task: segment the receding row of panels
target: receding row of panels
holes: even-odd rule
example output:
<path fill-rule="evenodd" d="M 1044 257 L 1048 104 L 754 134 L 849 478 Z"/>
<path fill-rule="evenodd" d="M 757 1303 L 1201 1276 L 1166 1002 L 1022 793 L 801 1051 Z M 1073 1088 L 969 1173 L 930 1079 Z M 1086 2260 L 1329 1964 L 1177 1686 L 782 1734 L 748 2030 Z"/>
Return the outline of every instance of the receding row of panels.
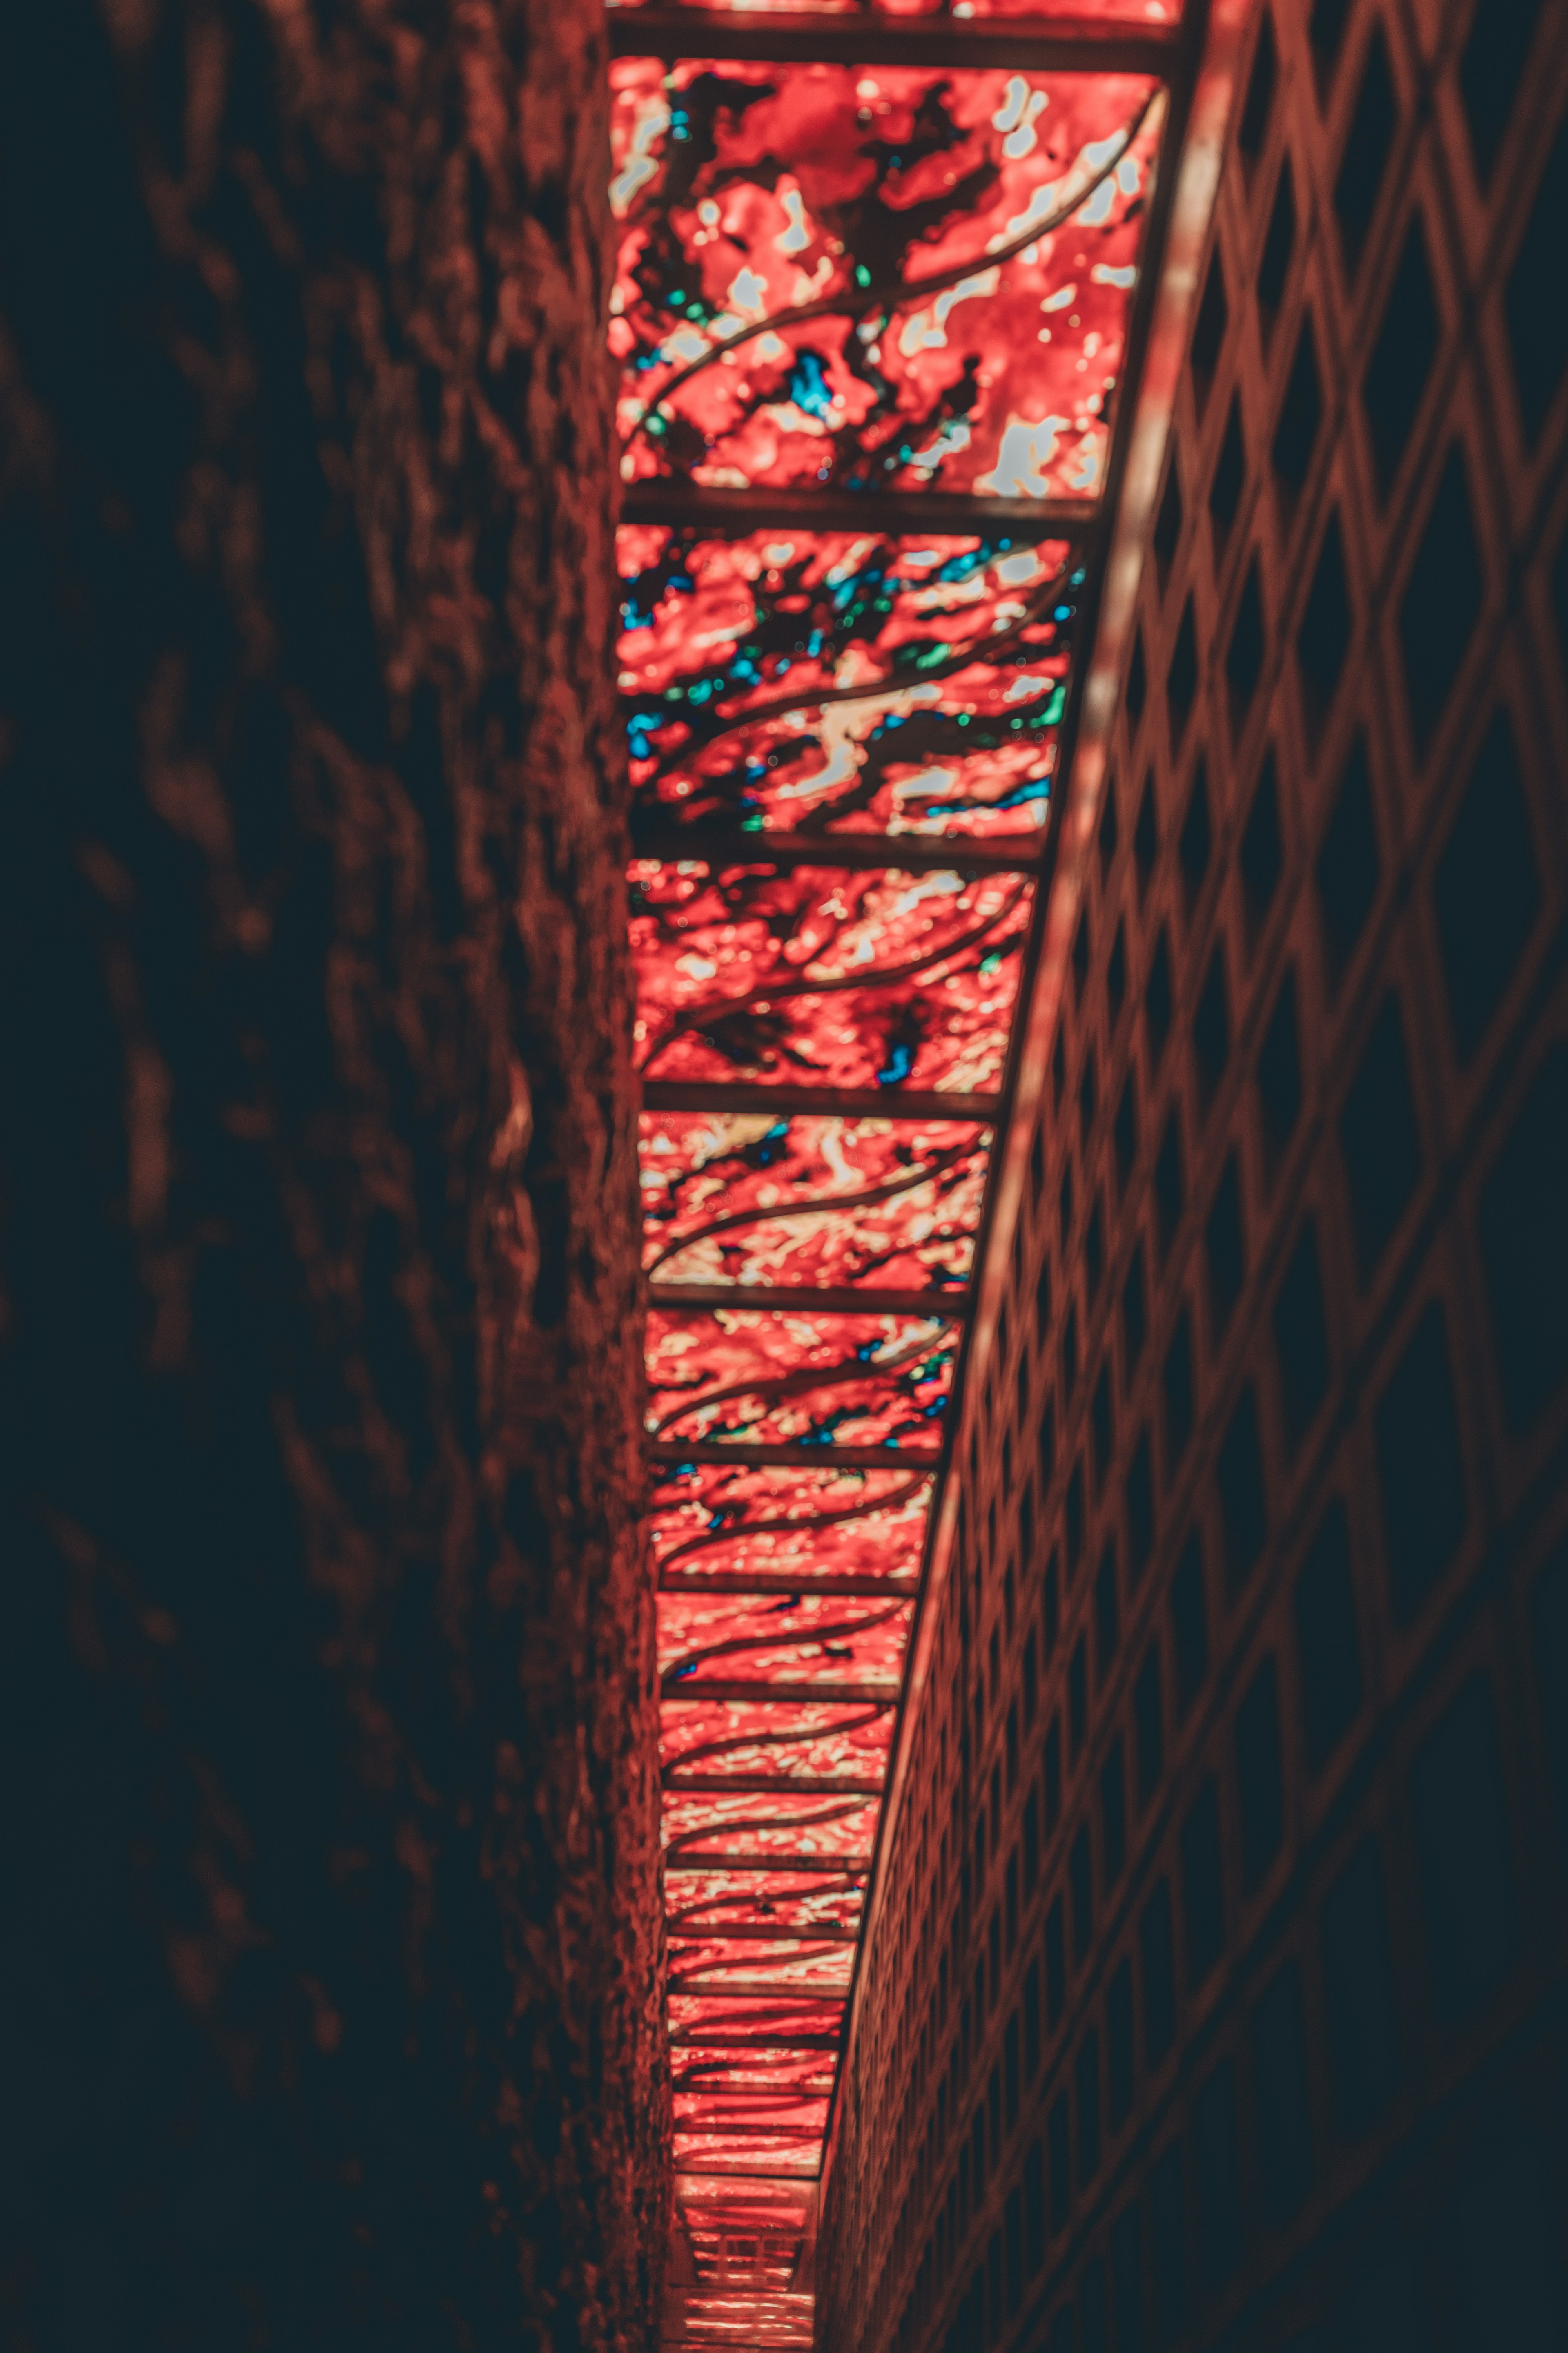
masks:
<path fill-rule="evenodd" d="M 854 1962 L 933 1483 L 930 1470 L 668 1462 L 654 1494 L 654 1545 L 660 1573 L 659 1618 L 667 1918 L 676 2161 L 736 2180 L 816 2179 Z M 771 1589 L 745 1590 L 764 1576 Z"/>
<path fill-rule="evenodd" d="M 632 927 L 637 981 L 648 1344 L 678 2203 L 700 2277 L 745 2274 L 747 2295 L 700 2301 L 679 2343 L 805 2344 L 810 2311 L 775 2295 L 795 2274 L 825 2131 L 942 1442 L 962 1345 L 992 1140 L 1035 913 L 1037 849 L 1053 786 L 1163 103 L 1155 72 L 1037 70 L 925 58 L 773 63 L 754 39 L 688 55 L 651 15 L 649 50 L 622 37 L 613 73 L 615 204 L 623 227 L 613 306 L 628 493 L 620 656 L 636 804 Z M 1147 29 L 1159 12 L 1100 3 L 1071 14 Z M 801 58 L 801 11 L 779 28 Z"/>

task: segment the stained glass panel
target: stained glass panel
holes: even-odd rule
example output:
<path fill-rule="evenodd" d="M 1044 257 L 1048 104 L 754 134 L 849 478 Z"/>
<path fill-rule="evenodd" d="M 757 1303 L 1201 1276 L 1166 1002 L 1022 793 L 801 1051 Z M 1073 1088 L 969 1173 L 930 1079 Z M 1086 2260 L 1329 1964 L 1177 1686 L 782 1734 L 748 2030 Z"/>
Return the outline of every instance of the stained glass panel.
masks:
<path fill-rule="evenodd" d="M 676 1442 L 793 1443 L 935 1451 L 951 1388 L 959 1335 L 958 1325 L 919 1315 L 832 1315 L 799 1308 L 782 1314 L 739 1308 L 708 1313 L 655 1308 L 647 1326 L 648 1428 L 656 1437 Z"/>
<path fill-rule="evenodd" d="M 710 1701 L 668 1699 L 662 1712 L 660 1754 L 667 1787 L 689 1788 L 696 1776 L 721 1781 L 740 1778 L 843 1784 L 858 1792 L 868 1780 L 873 1792 L 878 1787 L 894 1727 L 891 1704 Z"/>
<path fill-rule="evenodd" d="M 652 1282 L 834 1288 L 864 1285 L 950 1293 L 962 1289 L 970 1275 L 988 1160 L 989 1131 L 975 1125 L 715 1113 L 643 1114 L 641 1171 L 646 1268 Z"/>
<path fill-rule="evenodd" d="M 784 1789 L 707 1794 L 696 1799 L 667 1788 L 662 1810 L 667 1868 L 714 1858 L 743 1856 L 783 1860 L 808 1856 L 842 1861 L 846 1867 L 868 1867 L 877 1825 L 877 1808 L 858 1797 L 827 1797 Z"/>
<path fill-rule="evenodd" d="M 1108 404 L 1121 361 L 1159 114 L 1157 86 L 1146 78 L 719 60 L 625 58 L 613 65 L 614 204 L 625 225 L 612 312 L 612 348 L 623 365 L 623 470 L 628 480 L 669 475 L 725 488 L 826 484 L 865 491 L 931 488 L 1008 497 L 1089 496 L 1102 487 Z"/>
<path fill-rule="evenodd" d="M 842 1997 L 741 1998 L 730 1993 L 717 1995 L 678 1993 L 671 1995 L 669 2009 L 671 2032 L 679 2038 L 723 2036 L 742 2039 L 752 2049 L 797 2046 L 803 2038 L 813 2043 L 837 2035 L 843 2019 Z"/>
<path fill-rule="evenodd" d="M 829 2052 L 749 2052 L 690 2042 L 677 2047 L 672 2063 L 672 2083 L 677 2097 L 704 2092 L 718 2095 L 762 2089 L 805 2096 L 825 2096 L 831 2092 L 837 2056 Z"/>
<path fill-rule="evenodd" d="M 637 860 L 632 870 L 631 934 L 637 985 L 637 1062 L 645 1078 L 709 1082 L 734 1080 L 886 1089 L 892 1111 L 900 1086 L 981 1093 L 1000 1084 L 1033 899 L 1033 885 L 1017 876 L 847 872 L 832 869 Z"/>
<path fill-rule="evenodd" d="M 725 540 L 689 526 L 625 525 L 618 539 L 625 594 L 620 658 L 637 806 L 689 822 L 723 818 L 750 829 L 842 828 L 984 838 L 1030 830 L 1043 822 L 1067 687 L 1081 565 L 1066 541 L 1020 544 L 1009 535 L 890 537 L 879 532 L 773 530 Z"/>
<path fill-rule="evenodd" d="M 741 1580 L 751 1590 L 768 1590 L 782 1580 L 790 1589 L 847 1577 L 897 1577 L 913 1583 L 933 1484 L 930 1477 L 904 1467 L 866 1471 L 722 1463 L 664 1465 L 650 1495 L 650 1513 L 654 1555 L 666 1577 Z"/>
<path fill-rule="evenodd" d="M 659 1666 L 667 1689 L 678 1683 L 693 1689 L 713 1681 L 811 1680 L 826 1687 L 837 1683 L 885 1685 L 890 1697 L 896 1694 L 914 1607 L 910 1600 L 872 1602 L 812 1594 L 742 1598 L 665 1593 L 658 1601 Z"/>

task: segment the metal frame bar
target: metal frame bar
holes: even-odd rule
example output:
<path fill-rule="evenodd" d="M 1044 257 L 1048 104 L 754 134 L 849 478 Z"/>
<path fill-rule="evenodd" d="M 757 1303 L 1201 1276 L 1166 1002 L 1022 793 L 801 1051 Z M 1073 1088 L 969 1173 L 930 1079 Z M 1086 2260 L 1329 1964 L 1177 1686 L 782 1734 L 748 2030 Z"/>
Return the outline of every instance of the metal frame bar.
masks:
<path fill-rule="evenodd" d="M 869 1865 L 869 1853 L 839 1860 L 821 1856 L 763 1857 L 749 1854 L 691 1858 L 683 1855 L 665 1861 L 665 1876 L 704 1873 L 716 1871 L 764 1873 L 771 1871 L 793 1872 L 826 1875 L 853 1875 Z"/>
<path fill-rule="evenodd" d="M 854 1943 L 859 1931 L 834 1926 L 716 1923 L 710 1927 L 696 1930 L 674 1925 L 670 1927 L 672 1969 L 677 1964 L 676 1946 L 686 1941 L 694 1945 L 712 1939 L 731 1939 L 762 1942 Z"/>
<path fill-rule="evenodd" d="M 792 11 L 751 17 L 716 9 L 657 6 L 611 9 L 607 17 L 612 55 L 897 66 L 940 69 L 967 66 L 1024 71 L 1142 72 L 1163 77 L 1170 71 L 1178 29 L 1175 26 L 1140 24 L 1108 30 L 1103 21 L 1091 18 L 929 20 L 895 18 L 868 13 L 831 16 Z"/>
<path fill-rule="evenodd" d="M 873 1780 L 867 1777 L 795 1776 L 755 1773 L 727 1775 L 707 1774 L 677 1778 L 678 1767 L 667 1767 L 661 1770 L 661 1787 L 673 1795 L 775 1795 L 881 1797 L 886 1785 L 885 1778 Z"/>
<path fill-rule="evenodd" d="M 773 1594 L 809 1597 L 823 1595 L 861 1598 L 914 1599 L 918 1591 L 918 1579 L 859 1576 L 823 1577 L 817 1580 L 789 1575 L 760 1573 L 753 1575 L 706 1576 L 701 1573 L 667 1571 L 659 1577 L 658 1591 L 670 1593 L 747 1596 Z"/>
<path fill-rule="evenodd" d="M 912 834 L 763 832 L 645 817 L 632 818 L 633 857 L 670 863 L 689 861 L 724 867 L 756 864 L 867 871 L 1035 874 L 1043 858 L 1043 828 L 1024 836 L 973 839 Z"/>
<path fill-rule="evenodd" d="M 741 1467 L 797 1467 L 820 1470 L 924 1470 L 935 1474 L 941 1461 L 940 1451 L 885 1447 L 817 1446 L 791 1443 L 754 1444 L 702 1441 L 687 1444 L 660 1440 L 649 1449 L 649 1461 L 655 1464 L 730 1464 Z"/>
<path fill-rule="evenodd" d="M 620 522 L 699 529 L 712 536 L 743 536 L 764 529 L 799 529 L 989 537 L 1003 533 L 1018 540 L 1066 539 L 1078 544 L 1094 535 L 1101 517 L 1099 501 L 975 496 L 963 491 L 863 491 L 828 487 L 820 491 L 703 486 L 672 477 L 647 477 L 623 485 Z"/>
<path fill-rule="evenodd" d="M 677 1683 L 660 1683 L 660 1702 L 693 1704 L 718 1701 L 753 1704 L 779 1704 L 803 1705 L 822 1704 L 893 1705 L 898 1701 L 898 1683 L 784 1683 L 702 1681 L 691 1678 Z"/>
<path fill-rule="evenodd" d="M 969 1291 L 939 1292 L 897 1289 L 858 1291 L 850 1287 L 771 1286 L 733 1283 L 694 1284 L 653 1282 L 648 1285 L 649 1305 L 701 1311 L 746 1309 L 772 1313 L 807 1312 L 829 1314 L 912 1314 L 942 1322 L 963 1323 L 969 1312 Z"/>
<path fill-rule="evenodd" d="M 792 2034 L 759 2030 L 753 2033 L 703 2032 L 700 2028 L 682 2028 L 670 2033 L 671 2048 L 707 2048 L 715 2050 L 744 2052 L 755 2048 L 795 2049 L 837 2052 L 839 2038 L 837 2033 L 805 2033 Z"/>
<path fill-rule="evenodd" d="M 995 1125 L 1004 1102 L 1003 1094 L 965 1094 L 897 1089 L 866 1089 L 651 1080 L 643 1083 L 644 1108 L 669 1113 L 726 1111 L 750 1114 L 811 1115 L 923 1121 L 947 1120 Z"/>

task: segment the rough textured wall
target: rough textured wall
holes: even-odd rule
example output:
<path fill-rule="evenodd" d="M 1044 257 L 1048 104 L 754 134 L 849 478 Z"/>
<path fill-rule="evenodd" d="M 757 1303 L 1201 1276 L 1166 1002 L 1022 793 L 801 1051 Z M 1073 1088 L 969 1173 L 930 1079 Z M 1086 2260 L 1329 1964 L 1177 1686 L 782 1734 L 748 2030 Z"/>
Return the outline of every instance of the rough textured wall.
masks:
<path fill-rule="evenodd" d="M 611 709 L 611 415 L 603 347 L 607 177 L 601 13 L 595 0 L 57 0 L 0 13 L 0 1697 L 5 1936 L 0 1949 L 0 2340 L 8 2348 L 642 2347 L 662 2261 L 668 2103 L 661 2043 L 650 1595 L 637 1536 L 640 1372 L 620 753 Z"/>

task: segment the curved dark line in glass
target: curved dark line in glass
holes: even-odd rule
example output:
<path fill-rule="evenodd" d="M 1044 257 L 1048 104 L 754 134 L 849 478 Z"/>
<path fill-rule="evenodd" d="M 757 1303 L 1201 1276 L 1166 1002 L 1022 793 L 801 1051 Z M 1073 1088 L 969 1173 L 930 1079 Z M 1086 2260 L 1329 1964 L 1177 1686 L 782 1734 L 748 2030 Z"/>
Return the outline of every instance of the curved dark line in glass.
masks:
<path fill-rule="evenodd" d="M 643 794 L 666 780 L 696 752 L 750 724 L 771 723 L 794 712 L 895 697 L 955 675 L 1017 642 L 1027 628 L 1037 626 L 1049 600 L 1058 593 L 1074 560 L 1071 556 L 1038 590 L 1020 619 L 912 677 L 896 677 L 844 687 L 826 687 L 750 706 L 731 715 L 684 721 L 689 732 L 686 741 L 637 787 Z"/>
<path fill-rule="evenodd" d="M 931 1473 L 910 1478 L 886 1493 L 826 1513 L 804 1514 L 798 1517 L 743 1523 L 689 1539 L 668 1555 L 658 1564 L 662 1569 L 697 1551 L 757 1535 L 781 1534 L 833 1525 L 902 1505 L 930 1481 Z"/>
<path fill-rule="evenodd" d="M 660 1437 L 676 1423 L 701 1407 L 725 1403 L 741 1397 L 754 1397 L 775 1403 L 816 1388 L 827 1388 L 905 1369 L 914 1358 L 940 1344 L 934 1338 L 907 1345 L 900 1352 L 872 1363 L 853 1362 L 817 1369 L 805 1367 L 784 1375 L 768 1375 L 735 1383 L 722 1389 L 693 1395 L 654 1425 L 651 1435 Z M 931 1318 L 948 1323 L 952 1319 Z"/>
<path fill-rule="evenodd" d="M 1062 227 L 1117 168 L 1127 154 L 1163 90 L 1157 81 L 1122 134 L 1114 152 L 1072 195 L 1008 244 L 919 280 L 893 279 L 863 289 L 850 286 L 805 304 L 789 306 L 727 336 L 684 367 L 656 394 L 631 428 L 626 447 L 646 432 L 648 420 L 685 385 L 729 352 L 767 333 L 807 323 L 820 317 L 864 315 L 880 309 L 889 320 L 893 313 L 959 283 L 963 278 L 1002 267 L 1034 244 Z"/>
<path fill-rule="evenodd" d="M 716 1831 L 773 1830 L 792 1832 L 819 1827 L 846 1819 L 876 1801 L 866 1798 L 855 1798 L 826 1806 L 822 1810 L 807 1815 L 792 1814 L 776 1817 L 716 1816 L 713 1820 L 685 1832 L 670 1841 L 665 1852 L 672 1855 L 697 1842 L 712 1837 Z"/>
<path fill-rule="evenodd" d="M 951 1148 L 899 1178 L 858 1193 L 823 1197 L 791 1207 L 776 1204 L 735 1212 L 711 1220 L 667 1246 L 645 1271 L 649 1279 L 670 1259 L 721 1232 L 770 1220 L 829 1215 L 872 1205 L 935 1180 L 948 1170 L 985 1148 L 978 1141 L 981 1131 L 976 1131 L 975 1141 Z"/>
<path fill-rule="evenodd" d="M 815 980 L 804 978 L 770 985 L 765 982 L 739 998 L 710 998 L 682 1011 L 664 1036 L 652 1045 L 639 1068 L 642 1077 L 651 1077 L 657 1059 L 690 1030 L 700 1030 L 704 1020 L 732 1017 L 761 1002 L 885 988 L 912 978 L 982 943 L 1009 918 L 1033 886 L 1031 877 L 1019 881 L 999 908 L 982 923 L 944 944 L 933 947 L 918 960 L 879 970 L 866 967 L 853 974 Z M 889 1089 L 890 1099 L 896 1098 L 896 1089 Z"/>
<path fill-rule="evenodd" d="M 911 1605 L 908 1598 L 901 1598 L 872 1613 L 829 1626 L 816 1626 L 795 1631 L 785 1628 L 752 1637 L 739 1637 L 689 1651 L 661 1676 L 661 1689 L 671 1686 L 684 1670 L 706 1661 L 757 1650 L 787 1649 L 866 1630 L 890 1621 Z"/>
<path fill-rule="evenodd" d="M 794 1731 L 761 1729 L 719 1741 L 710 1741 L 670 1759 L 664 1770 L 668 1774 L 689 1768 L 702 1760 L 752 1747 L 771 1748 L 827 1739 L 863 1729 L 890 1713 L 897 1703 L 891 1700 L 868 1706 L 858 1715 Z"/>

